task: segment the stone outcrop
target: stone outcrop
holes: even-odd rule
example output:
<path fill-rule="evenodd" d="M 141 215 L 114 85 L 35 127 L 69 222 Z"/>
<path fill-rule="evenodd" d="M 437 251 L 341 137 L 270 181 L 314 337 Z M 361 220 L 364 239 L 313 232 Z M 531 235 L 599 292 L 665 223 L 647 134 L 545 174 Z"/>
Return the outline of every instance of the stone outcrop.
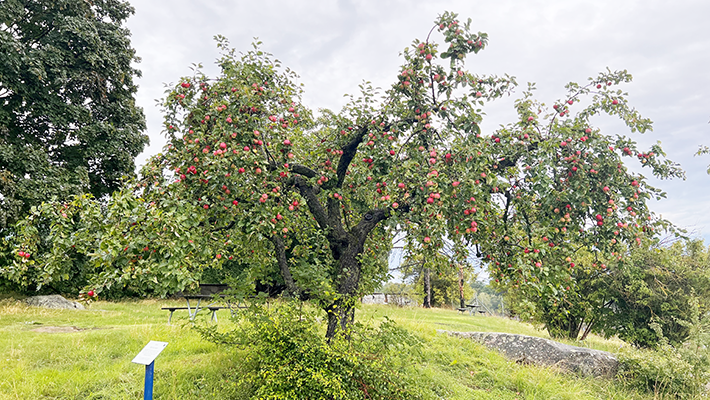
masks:
<path fill-rule="evenodd" d="M 614 377 L 618 369 L 618 362 L 614 355 L 608 352 L 567 345 L 547 339 L 522 335 L 503 333 L 469 332 L 459 332 L 438 330 L 438 332 L 452 336 L 471 339 L 481 343 L 490 348 L 499 351 L 512 361 L 537 365 L 557 367 L 563 370 L 581 374 L 586 376 L 605 377 Z"/>
<path fill-rule="evenodd" d="M 42 296 L 36 296 L 27 298 L 25 301 L 28 305 L 33 306 L 56 309 L 78 309 L 82 310 L 86 308 L 82 304 L 72 301 L 70 301 L 59 295 L 46 295 Z"/>

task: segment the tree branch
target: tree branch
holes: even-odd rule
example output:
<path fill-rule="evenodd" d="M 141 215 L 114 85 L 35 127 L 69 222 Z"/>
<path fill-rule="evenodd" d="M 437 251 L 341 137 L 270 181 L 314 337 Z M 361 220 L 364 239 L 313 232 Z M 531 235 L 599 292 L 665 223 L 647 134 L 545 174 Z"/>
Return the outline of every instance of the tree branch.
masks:
<path fill-rule="evenodd" d="M 326 230 L 328 227 L 328 215 L 327 211 L 320 202 L 317 197 L 317 193 L 320 189 L 311 185 L 303 176 L 295 176 L 293 179 L 294 186 L 298 189 L 300 194 L 305 198 L 310 211 L 321 228 Z"/>
<path fill-rule="evenodd" d="M 358 145 L 362 142 L 364 136 L 367 132 L 367 126 L 358 128 L 356 136 L 352 138 L 350 142 L 343 146 L 343 154 L 340 158 L 336 171 L 337 176 L 336 187 L 341 188 L 350 165 L 356 154 Z"/>
<path fill-rule="evenodd" d="M 296 285 L 289 268 L 285 246 L 282 237 L 277 234 L 271 237 L 271 240 L 274 245 L 278 265 L 287 288 L 290 295 L 298 295 L 301 291 Z"/>
<path fill-rule="evenodd" d="M 313 170 L 303 165 L 299 164 L 293 164 L 291 167 L 291 172 L 297 174 L 305 176 L 309 178 L 314 178 L 318 176 L 318 174 Z"/>
<path fill-rule="evenodd" d="M 378 223 L 389 218 L 390 215 L 388 209 L 378 209 L 380 208 L 371 210 L 364 214 L 362 219 L 355 228 L 353 228 L 352 232 L 355 236 L 361 240 L 363 245 L 368 235 L 375 227 Z"/>

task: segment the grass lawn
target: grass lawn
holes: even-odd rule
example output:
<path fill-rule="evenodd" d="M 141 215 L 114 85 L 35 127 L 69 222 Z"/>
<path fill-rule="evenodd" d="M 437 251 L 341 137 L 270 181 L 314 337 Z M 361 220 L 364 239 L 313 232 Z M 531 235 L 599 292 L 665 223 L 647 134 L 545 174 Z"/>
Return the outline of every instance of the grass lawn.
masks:
<path fill-rule="evenodd" d="M 56 310 L 28 307 L 12 299 L 0 300 L 0 399 L 142 399 L 144 367 L 130 362 L 150 339 L 170 343 L 155 362 L 155 399 L 230 399 L 229 373 L 239 360 L 238 354 L 204 341 L 186 324 L 186 311 L 176 310 L 172 326 L 167 325 L 168 313 L 159 308 L 169 305 L 180 305 L 180 301 L 154 300 L 92 303 L 86 311 Z M 422 354 L 400 368 L 426 387 L 423 398 L 445 399 L 652 399 L 652 395 L 630 391 L 613 382 L 562 374 L 551 369 L 517 365 L 473 342 L 436 334 L 436 329 L 467 331 L 498 331 L 546 337 L 546 333 L 529 325 L 502 318 L 473 316 L 443 309 L 399 308 L 387 306 L 362 306 L 357 314 L 360 321 L 376 323 L 386 316 L 423 338 Z M 584 344 L 595 349 L 615 351 L 622 342 L 591 338 Z M 230 324 L 227 310 L 218 311 L 220 328 L 228 329 Z M 48 333 L 57 330 L 58 326 L 68 333 Z M 208 324 L 209 313 L 200 320 Z"/>

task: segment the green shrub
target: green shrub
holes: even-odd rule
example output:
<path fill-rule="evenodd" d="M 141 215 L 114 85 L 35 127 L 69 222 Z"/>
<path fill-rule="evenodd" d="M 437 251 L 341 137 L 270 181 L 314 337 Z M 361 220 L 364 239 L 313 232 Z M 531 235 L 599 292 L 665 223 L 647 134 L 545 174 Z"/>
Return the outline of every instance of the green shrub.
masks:
<path fill-rule="evenodd" d="M 237 328 L 228 332 L 219 332 L 216 327 L 196 327 L 205 338 L 215 343 L 233 346 L 235 356 L 241 360 L 230 375 L 235 398 L 248 399 L 418 399 L 416 387 L 397 371 L 405 364 L 401 357 L 408 357 L 416 353 L 419 340 L 387 319 L 374 329 L 357 323 L 350 340 L 337 338 L 327 343 L 318 319 L 313 312 L 304 309 L 296 302 L 280 302 L 268 308 L 262 305 L 253 306 L 236 316 Z"/>
<path fill-rule="evenodd" d="M 697 398 L 706 391 L 705 386 L 710 380 L 710 355 L 708 351 L 708 338 L 707 321 L 697 318 L 691 322 L 682 322 L 688 329 L 690 333 L 689 339 L 685 344 L 677 346 L 670 345 L 664 336 L 660 325 L 654 322 L 649 325 L 661 339 L 660 344 L 655 350 L 626 349 L 618 354 L 620 365 L 619 376 L 627 385 L 651 391 L 657 396 L 672 398 L 685 399 Z M 691 307 L 697 308 L 697 301 L 691 303 Z"/>

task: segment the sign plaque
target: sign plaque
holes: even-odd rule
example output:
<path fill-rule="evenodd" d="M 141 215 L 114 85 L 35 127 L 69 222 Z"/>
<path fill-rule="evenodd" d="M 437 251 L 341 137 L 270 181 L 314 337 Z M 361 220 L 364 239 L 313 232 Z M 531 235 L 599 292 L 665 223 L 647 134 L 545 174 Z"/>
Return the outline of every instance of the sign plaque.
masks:
<path fill-rule="evenodd" d="M 135 357 L 132 361 L 134 363 L 144 365 L 149 365 L 154 362 L 156 358 L 165 348 L 169 344 L 166 342 L 154 341 L 150 341 Z"/>

